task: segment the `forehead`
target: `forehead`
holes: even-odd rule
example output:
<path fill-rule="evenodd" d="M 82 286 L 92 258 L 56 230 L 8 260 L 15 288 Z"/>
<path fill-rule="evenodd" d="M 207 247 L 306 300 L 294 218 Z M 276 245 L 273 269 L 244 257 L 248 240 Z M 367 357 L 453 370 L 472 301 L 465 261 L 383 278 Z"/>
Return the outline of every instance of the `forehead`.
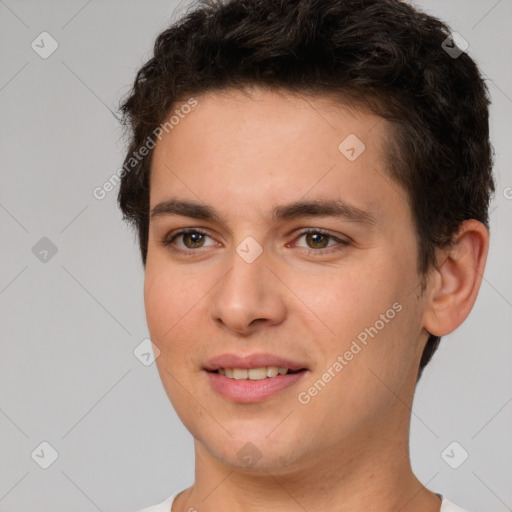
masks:
<path fill-rule="evenodd" d="M 241 217 L 249 211 L 268 216 L 268 208 L 284 203 L 319 197 L 345 200 L 354 206 L 380 214 L 383 201 L 404 198 L 405 192 L 390 178 L 387 155 L 390 127 L 385 120 L 365 110 L 348 106 L 330 97 L 297 94 L 289 92 L 253 88 L 249 90 L 223 90 L 195 96 L 198 105 L 184 114 L 168 133 L 164 132 L 153 153 L 150 200 L 151 207 L 171 196 L 181 197 L 214 205 L 227 213 L 231 207 Z"/>

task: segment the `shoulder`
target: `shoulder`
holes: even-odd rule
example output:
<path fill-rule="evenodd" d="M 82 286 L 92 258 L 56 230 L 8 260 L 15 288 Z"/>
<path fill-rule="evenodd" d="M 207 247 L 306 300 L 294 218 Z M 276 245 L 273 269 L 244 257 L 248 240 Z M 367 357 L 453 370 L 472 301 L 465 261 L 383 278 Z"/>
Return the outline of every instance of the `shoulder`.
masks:
<path fill-rule="evenodd" d="M 149 507 L 147 507 L 136 512 L 171 512 L 171 510 L 172 504 L 177 493 L 175 493 L 167 498 L 167 499 L 160 503 Z"/>
<path fill-rule="evenodd" d="M 142 509 L 136 512 L 171 512 L 172 504 L 177 494 L 175 493 L 162 502 L 158 504 Z M 440 512 L 468 512 L 463 509 L 447 499 L 443 497 Z"/>
<path fill-rule="evenodd" d="M 466 511 L 457 505 L 447 499 L 443 497 L 440 512 L 466 512 Z"/>

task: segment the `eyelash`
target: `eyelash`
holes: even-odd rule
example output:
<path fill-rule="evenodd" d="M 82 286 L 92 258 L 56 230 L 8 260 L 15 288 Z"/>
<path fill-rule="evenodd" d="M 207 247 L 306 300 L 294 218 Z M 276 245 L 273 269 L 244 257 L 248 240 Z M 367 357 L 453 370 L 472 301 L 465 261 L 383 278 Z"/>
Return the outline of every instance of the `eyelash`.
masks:
<path fill-rule="evenodd" d="M 349 245 L 349 242 L 338 238 L 326 231 L 321 229 L 316 228 L 302 231 L 295 240 L 299 240 L 302 236 L 309 234 L 318 234 L 323 235 L 339 243 L 335 246 L 331 246 L 328 251 L 327 248 L 315 249 L 302 248 L 308 256 L 315 255 L 315 256 L 329 254 L 343 249 L 344 247 Z M 180 236 L 187 234 L 199 234 L 210 237 L 207 232 L 197 228 L 187 228 L 176 233 L 171 237 L 164 238 L 161 242 L 163 246 L 168 248 L 173 252 L 183 254 L 191 254 L 196 252 L 203 247 L 195 249 L 182 249 L 172 245 L 174 240 Z"/>

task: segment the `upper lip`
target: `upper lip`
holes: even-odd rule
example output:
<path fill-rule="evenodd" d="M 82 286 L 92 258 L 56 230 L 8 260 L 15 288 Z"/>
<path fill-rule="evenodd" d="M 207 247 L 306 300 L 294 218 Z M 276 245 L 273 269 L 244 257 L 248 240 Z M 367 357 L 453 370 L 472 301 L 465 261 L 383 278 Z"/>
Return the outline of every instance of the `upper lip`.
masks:
<path fill-rule="evenodd" d="M 210 372 L 221 368 L 234 368 L 245 369 L 267 367 L 272 366 L 282 368 L 287 368 L 293 371 L 303 369 L 307 369 L 305 365 L 299 362 L 293 361 L 286 358 L 266 353 L 257 353 L 245 355 L 239 355 L 232 353 L 224 353 L 211 358 L 207 362 L 203 367 Z"/>

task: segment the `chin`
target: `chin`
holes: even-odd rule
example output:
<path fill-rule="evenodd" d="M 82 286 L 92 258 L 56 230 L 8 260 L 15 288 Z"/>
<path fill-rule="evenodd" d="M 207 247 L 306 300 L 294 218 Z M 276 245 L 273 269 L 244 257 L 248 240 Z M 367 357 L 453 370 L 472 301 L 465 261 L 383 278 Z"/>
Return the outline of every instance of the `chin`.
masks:
<path fill-rule="evenodd" d="M 232 437 L 224 431 L 221 436 L 213 438 L 206 433 L 207 437 L 200 435 L 195 439 L 199 439 L 204 449 L 212 456 L 223 464 L 256 474 L 261 471 L 268 476 L 267 471 L 276 471 L 296 463 L 300 455 L 298 451 L 299 442 L 295 440 L 284 430 L 270 440 L 269 432 L 276 428 L 276 422 L 274 422 L 271 429 L 251 430 L 251 433 L 242 431 L 237 435 L 227 428 L 233 435 Z"/>

